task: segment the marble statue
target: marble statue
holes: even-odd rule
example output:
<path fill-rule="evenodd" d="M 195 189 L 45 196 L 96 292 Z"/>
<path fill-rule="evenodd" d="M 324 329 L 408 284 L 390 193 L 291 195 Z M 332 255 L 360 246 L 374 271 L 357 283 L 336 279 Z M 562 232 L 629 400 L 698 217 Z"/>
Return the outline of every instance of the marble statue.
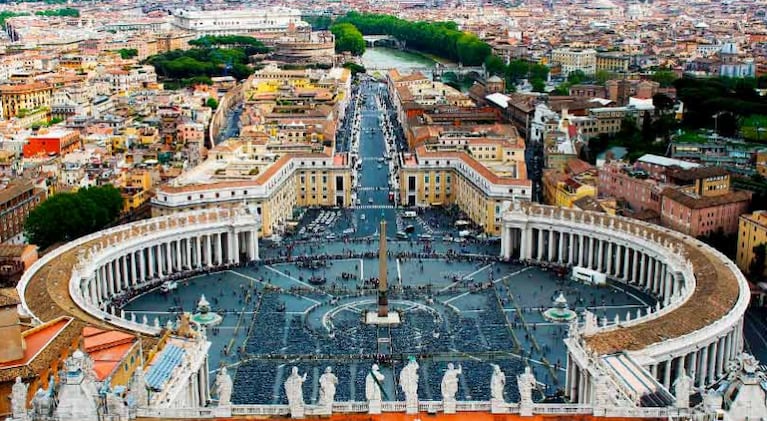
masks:
<path fill-rule="evenodd" d="M 53 411 L 51 399 L 48 392 L 41 388 L 39 388 L 35 394 L 32 401 L 32 416 L 33 420 L 46 419 L 52 415 Z"/>
<path fill-rule="evenodd" d="M 491 378 L 491 383 L 490 387 L 491 391 L 491 400 L 498 401 L 504 401 L 504 390 L 506 382 L 506 378 L 505 374 L 498 365 L 492 363 L 493 371 Z"/>
<path fill-rule="evenodd" d="M 373 364 L 370 371 L 366 377 L 365 384 L 365 393 L 367 401 L 380 401 L 382 396 L 382 383 L 384 379 L 384 375 L 380 373 L 378 364 Z"/>
<path fill-rule="evenodd" d="M 143 366 L 138 366 L 134 372 L 133 376 L 130 383 L 129 393 L 132 398 L 128 401 L 133 403 L 139 407 L 143 407 L 148 405 L 148 400 L 147 385 L 145 380 Z"/>
<path fill-rule="evenodd" d="M 338 378 L 332 371 L 332 367 L 326 367 L 324 374 L 321 375 L 319 379 L 320 388 L 318 404 L 325 407 L 332 406 L 334 399 L 338 382 Z"/>
<path fill-rule="evenodd" d="M 11 403 L 12 417 L 15 419 L 21 419 L 26 418 L 26 404 L 28 385 L 23 383 L 21 377 L 17 376 L 11 390 Z"/>
<path fill-rule="evenodd" d="M 419 366 L 414 357 L 410 357 L 408 363 L 403 368 L 400 373 L 400 385 L 404 393 L 406 402 L 417 404 L 418 400 L 418 383 L 419 377 L 418 372 Z"/>
<path fill-rule="evenodd" d="M 462 368 L 460 364 L 456 370 L 453 363 L 448 363 L 447 368 L 441 383 L 441 389 L 443 401 L 455 401 L 455 396 L 458 390 L 458 386 L 459 380 L 458 376 L 462 374 Z"/>
<path fill-rule="evenodd" d="M 307 375 L 305 372 L 303 376 L 298 374 L 298 367 L 293 366 L 290 375 L 284 383 L 284 387 L 289 406 L 292 414 L 296 408 L 302 410 L 304 405 L 304 400 L 302 388 L 304 382 L 306 381 Z"/>
<path fill-rule="evenodd" d="M 227 406 L 231 404 L 231 399 L 233 384 L 231 377 L 227 372 L 226 367 L 222 367 L 219 371 L 216 379 L 215 384 L 218 396 L 218 406 Z"/>
<path fill-rule="evenodd" d="M 689 401 L 690 395 L 693 385 L 693 381 L 691 377 L 687 375 L 686 370 L 681 370 L 679 375 L 674 383 L 674 388 L 677 408 L 689 408 Z"/>
<path fill-rule="evenodd" d="M 537 386 L 535 378 L 529 366 L 526 366 L 524 372 L 517 376 L 517 384 L 519 392 L 521 405 L 532 405 L 533 401 L 532 396 L 532 392 Z"/>

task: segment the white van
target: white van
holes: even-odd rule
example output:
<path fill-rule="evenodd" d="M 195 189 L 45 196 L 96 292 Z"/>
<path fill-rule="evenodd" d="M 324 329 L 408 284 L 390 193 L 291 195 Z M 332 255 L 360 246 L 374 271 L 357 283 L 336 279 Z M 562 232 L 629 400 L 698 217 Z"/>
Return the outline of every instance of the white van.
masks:
<path fill-rule="evenodd" d="M 415 218 L 416 216 L 416 212 L 414 211 L 405 211 L 403 215 L 404 218 Z"/>

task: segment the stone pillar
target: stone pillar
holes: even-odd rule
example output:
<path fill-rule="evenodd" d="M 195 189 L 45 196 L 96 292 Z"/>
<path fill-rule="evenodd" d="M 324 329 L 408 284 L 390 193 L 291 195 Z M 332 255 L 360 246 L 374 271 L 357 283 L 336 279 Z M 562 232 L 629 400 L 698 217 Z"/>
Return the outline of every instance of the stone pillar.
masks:
<path fill-rule="evenodd" d="M 528 232 L 528 228 L 524 227 L 520 229 L 520 260 L 529 259 L 528 255 L 530 254 L 530 248 L 529 244 L 531 235 Z"/>
<path fill-rule="evenodd" d="M 544 245 L 543 240 L 543 230 L 539 228 L 537 229 L 538 233 L 537 250 L 536 256 L 538 261 L 541 261 L 543 256 Z"/>
<path fill-rule="evenodd" d="M 590 269 L 595 269 L 596 261 L 596 256 L 597 252 L 595 251 L 597 248 L 596 243 L 597 241 L 595 237 L 590 238 L 590 242 L 588 254 L 587 267 Z"/>
<path fill-rule="evenodd" d="M 666 389 L 670 391 L 671 381 L 671 368 L 673 360 L 673 359 L 674 358 L 670 359 L 665 362 L 663 383 Z"/>
<path fill-rule="evenodd" d="M 185 261 L 186 268 L 191 269 L 195 267 L 194 263 L 193 250 L 193 238 L 188 236 L 185 240 L 186 248 L 186 263 Z"/>
<path fill-rule="evenodd" d="M 571 232 L 567 234 L 568 248 L 568 259 L 567 263 L 571 265 L 573 264 L 574 252 L 573 235 L 575 235 Z"/>
<path fill-rule="evenodd" d="M 138 253 L 139 253 L 139 267 L 140 277 L 141 283 L 145 281 L 147 277 L 147 266 L 146 262 L 145 249 L 141 249 Z"/>
<path fill-rule="evenodd" d="M 557 236 L 558 244 L 558 253 L 557 260 L 560 264 L 565 263 L 564 255 L 565 253 L 565 235 L 564 233 L 560 231 Z"/>
<path fill-rule="evenodd" d="M 548 232 L 548 242 L 547 261 L 552 262 L 554 261 L 554 249 L 555 251 L 554 242 L 554 234 L 553 229 L 549 229 Z"/>
<path fill-rule="evenodd" d="M 215 233 L 216 243 L 216 254 L 217 264 L 220 265 L 224 263 L 223 257 L 221 233 L 217 233 L 216 235 Z"/>
<path fill-rule="evenodd" d="M 726 367 L 726 336 L 722 336 L 724 337 L 719 338 L 718 352 L 717 359 L 716 376 L 717 378 L 723 374 Z"/>
<path fill-rule="evenodd" d="M 606 271 L 607 275 L 612 276 L 613 274 L 614 267 L 613 256 L 613 246 L 612 242 L 608 241 L 606 243 Z"/>
<path fill-rule="evenodd" d="M 511 241 L 510 236 L 510 229 L 506 226 L 502 224 L 501 231 L 501 252 L 500 257 L 504 259 L 509 259 L 510 253 L 510 245 Z"/>
<path fill-rule="evenodd" d="M 597 271 L 604 273 L 606 272 L 604 264 L 604 256 L 605 240 L 600 239 L 598 240 L 599 244 L 598 248 L 597 265 Z"/>
<path fill-rule="evenodd" d="M 641 254 L 640 258 L 640 262 L 639 266 L 640 270 L 639 279 L 639 285 L 642 286 L 646 286 L 645 280 L 646 266 L 646 258 L 644 253 L 639 253 Z"/>
<path fill-rule="evenodd" d="M 196 259 L 195 266 L 200 269 L 203 265 L 202 252 L 202 237 L 203 236 L 199 235 L 195 238 Z"/>
<path fill-rule="evenodd" d="M 663 290 L 664 300 L 663 300 L 666 305 L 670 304 L 671 298 L 673 293 L 671 289 L 673 282 L 673 277 L 671 273 L 666 270 L 663 283 Z"/>
<path fill-rule="evenodd" d="M 698 381 L 700 386 L 702 387 L 706 385 L 707 374 L 708 364 L 708 354 L 709 346 L 707 345 L 701 349 L 701 355 L 700 370 L 698 374 Z"/>
<path fill-rule="evenodd" d="M 163 278 L 165 274 L 164 267 L 164 254 L 162 248 L 162 243 L 154 245 L 155 260 L 157 268 L 157 275 L 161 278 Z"/>
<path fill-rule="evenodd" d="M 632 271 L 632 278 L 631 278 L 635 283 L 640 284 L 638 274 L 639 266 L 639 255 L 640 253 L 635 250 L 633 252 L 633 264 L 631 269 Z"/>
<path fill-rule="evenodd" d="M 628 281 L 630 277 L 629 278 L 630 251 L 629 247 L 627 245 L 623 245 L 622 247 L 624 256 L 623 258 L 622 273 L 622 278 L 624 281 Z"/>
<path fill-rule="evenodd" d="M 120 258 L 121 262 L 121 271 L 122 289 L 126 289 L 130 286 L 129 279 L 129 274 L 127 260 L 127 255 L 125 255 Z"/>
<path fill-rule="evenodd" d="M 212 234 L 209 234 L 205 236 L 206 249 L 205 254 L 206 252 L 206 263 L 208 267 L 212 267 L 214 263 L 213 257 L 213 253 Z"/>
<path fill-rule="evenodd" d="M 585 266 L 584 251 L 584 237 L 582 233 L 577 234 L 579 238 L 578 257 L 578 265 L 581 266 Z"/>
<path fill-rule="evenodd" d="M 166 263 L 166 273 L 169 275 L 173 274 L 174 270 L 173 268 L 173 264 L 172 241 L 169 241 L 165 243 L 165 249 L 166 253 L 165 257 Z"/>
<path fill-rule="evenodd" d="M 137 264 L 136 253 L 134 250 L 130 255 L 130 261 L 131 277 L 132 285 L 136 285 L 138 283 L 137 272 Z"/>
<path fill-rule="evenodd" d="M 114 265 L 114 261 L 109 261 L 111 262 L 107 262 L 105 266 L 107 275 L 107 291 L 110 296 L 112 296 L 116 293 L 115 286 L 114 269 L 113 271 Z"/>
<path fill-rule="evenodd" d="M 698 372 L 698 350 L 689 353 L 689 367 L 686 371 L 689 376 L 693 378 L 694 383 L 694 378 Z M 683 355 L 682 360 L 683 364 L 687 361 L 687 357 Z"/>
<path fill-rule="evenodd" d="M 717 376 L 717 372 L 719 357 L 719 352 L 718 345 L 719 341 L 717 337 L 717 340 L 712 343 L 709 361 L 708 374 L 708 382 L 711 383 L 715 380 Z"/>
<path fill-rule="evenodd" d="M 183 239 L 178 239 L 173 243 L 175 243 L 176 253 L 176 268 L 178 271 L 182 271 L 185 265 L 184 266 L 183 259 L 183 246 L 182 248 Z"/>

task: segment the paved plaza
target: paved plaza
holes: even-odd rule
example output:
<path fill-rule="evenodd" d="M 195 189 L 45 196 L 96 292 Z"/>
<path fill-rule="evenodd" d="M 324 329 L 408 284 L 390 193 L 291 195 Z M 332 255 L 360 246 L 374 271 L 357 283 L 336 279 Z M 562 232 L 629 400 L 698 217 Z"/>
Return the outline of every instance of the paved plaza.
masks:
<path fill-rule="evenodd" d="M 364 378 L 375 361 L 381 365 L 388 399 L 402 399 L 395 375 L 409 355 L 419 358 L 421 399 L 440 399 L 439 383 L 448 361 L 463 365 L 459 400 L 489 400 L 490 362 L 499 364 L 510 377 L 522 372 L 526 364 L 532 366 L 543 390 L 552 395 L 564 385 L 566 351 L 561 339 L 567 335 L 567 325 L 548 322 L 541 316 L 561 291 L 578 312 L 588 307 L 601 318 L 623 317 L 654 305 L 653 299 L 640 291 L 625 291 L 623 286 L 591 287 L 570 281 L 563 272 L 498 260 L 500 242 L 496 239 L 460 238 L 456 223 L 463 216 L 454 208 L 421 209 L 414 217 L 395 207 L 390 200 L 392 165 L 385 152 L 402 146 L 381 95 L 382 85 L 366 81 L 359 87 L 362 99 L 343 124 L 353 132 L 343 149 L 358 154 L 359 162 L 354 191 L 358 204 L 352 209 L 301 209 L 301 220 L 293 235 L 261 241 L 261 261 L 249 266 L 198 276 L 181 282 L 177 290 L 164 294 L 157 289 L 126 304 L 125 311 L 164 322 L 175 319 L 177 311 L 193 311 L 203 293 L 224 320 L 207 333 L 212 342 L 210 370 L 225 364 L 235 374 L 234 403 L 285 403 L 282 385 L 293 364 L 307 374 L 306 402 L 317 400 L 319 377 L 325 367 L 332 366 L 340 379 L 337 400 L 364 400 Z M 378 273 L 378 237 L 381 218 L 387 220 L 388 256 L 387 263 L 391 308 L 401 314 L 402 324 L 388 329 L 362 324 L 363 313 L 376 307 Z M 517 400 L 515 382 L 508 382 L 506 399 Z M 381 337 L 391 341 L 383 350 L 380 345 Z"/>

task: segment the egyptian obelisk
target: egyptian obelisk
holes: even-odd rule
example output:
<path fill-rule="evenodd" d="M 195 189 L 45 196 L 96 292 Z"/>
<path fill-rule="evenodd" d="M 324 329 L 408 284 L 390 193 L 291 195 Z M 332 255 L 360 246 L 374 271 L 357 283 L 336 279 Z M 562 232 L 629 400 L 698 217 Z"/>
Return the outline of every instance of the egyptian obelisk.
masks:
<path fill-rule="evenodd" d="M 387 256 L 386 221 L 383 217 L 380 223 L 379 246 L 379 274 L 378 297 L 378 318 L 387 318 L 389 313 L 388 306 L 388 302 L 387 291 L 388 287 L 387 282 Z"/>

